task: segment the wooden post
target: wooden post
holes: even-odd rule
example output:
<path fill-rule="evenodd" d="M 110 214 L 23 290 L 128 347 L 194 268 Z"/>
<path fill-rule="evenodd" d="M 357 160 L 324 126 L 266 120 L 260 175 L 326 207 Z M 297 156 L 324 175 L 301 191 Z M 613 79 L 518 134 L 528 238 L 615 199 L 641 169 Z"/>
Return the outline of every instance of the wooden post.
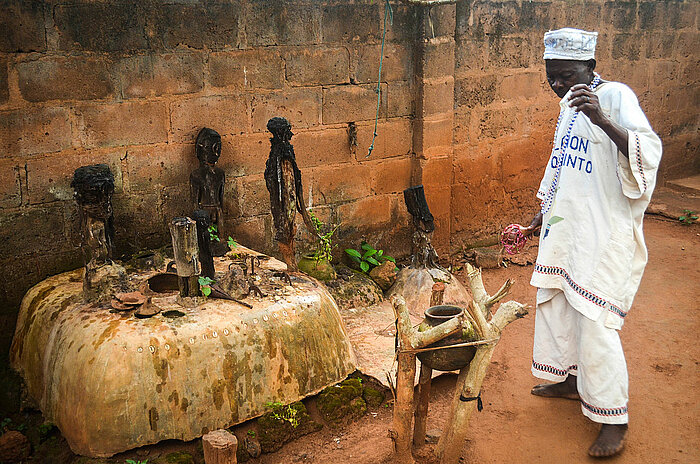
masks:
<path fill-rule="evenodd" d="M 200 292 L 198 281 L 198 276 L 201 271 L 201 267 L 199 259 L 199 254 L 196 222 L 189 218 L 185 217 L 178 217 L 173 219 L 170 225 L 170 230 L 179 283 L 180 293 L 182 297 L 191 296 L 198 296 Z"/>
<path fill-rule="evenodd" d="M 208 433 L 202 437 L 202 441 L 205 464 L 237 464 L 237 459 L 236 455 L 238 443 L 237 438 L 225 429 L 220 429 L 212 432 Z"/>
<path fill-rule="evenodd" d="M 406 352 L 402 350 L 413 348 L 408 334 L 412 328 L 407 313 L 404 318 L 398 311 L 395 303 L 395 312 L 397 316 L 398 360 L 396 388 L 396 397 L 394 407 L 392 437 L 398 462 L 405 463 L 414 463 L 411 448 L 411 428 L 414 392 L 414 384 L 416 369 L 416 354 L 412 352 Z M 402 309 L 406 309 L 404 304 Z"/>
<path fill-rule="evenodd" d="M 418 392 L 418 399 L 414 416 L 414 421 L 413 444 L 418 447 L 425 445 L 427 422 L 427 415 L 428 413 L 432 374 L 432 369 L 421 362 L 421 367 L 419 379 Z"/>

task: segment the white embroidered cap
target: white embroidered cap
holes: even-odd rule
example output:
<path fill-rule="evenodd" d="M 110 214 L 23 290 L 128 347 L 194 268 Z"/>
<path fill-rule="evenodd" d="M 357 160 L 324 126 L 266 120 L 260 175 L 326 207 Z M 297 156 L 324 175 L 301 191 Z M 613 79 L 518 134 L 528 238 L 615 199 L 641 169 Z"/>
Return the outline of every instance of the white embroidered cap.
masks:
<path fill-rule="evenodd" d="M 545 51 L 543 59 L 551 59 L 586 61 L 595 58 L 595 50 L 598 33 L 571 28 L 563 28 L 545 33 L 544 38 Z"/>

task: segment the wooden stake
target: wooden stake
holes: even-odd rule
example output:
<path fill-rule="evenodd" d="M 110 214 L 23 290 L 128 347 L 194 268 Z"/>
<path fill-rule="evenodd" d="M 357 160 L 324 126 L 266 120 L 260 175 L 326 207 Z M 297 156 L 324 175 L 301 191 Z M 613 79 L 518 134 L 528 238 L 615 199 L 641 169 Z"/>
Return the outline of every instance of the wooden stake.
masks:
<path fill-rule="evenodd" d="M 237 459 L 236 455 L 238 442 L 235 436 L 226 430 L 220 429 L 207 434 L 202 437 L 202 441 L 205 464 L 237 464 Z"/>
<path fill-rule="evenodd" d="M 417 447 L 423 446 L 425 443 L 427 423 L 427 415 L 428 413 L 432 374 L 432 369 L 425 364 L 421 363 L 418 391 L 418 396 L 414 418 L 413 444 Z"/>
<path fill-rule="evenodd" d="M 196 222 L 189 218 L 185 217 L 178 217 L 173 219 L 170 225 L 170 230 L 177 270 L 179 287 L 181 296 L 185 297 L 190 296 L 198 296 L 200 292 L 197 276 L 201 273 L 201 267 L 199 259 L 199 253 Z"/>

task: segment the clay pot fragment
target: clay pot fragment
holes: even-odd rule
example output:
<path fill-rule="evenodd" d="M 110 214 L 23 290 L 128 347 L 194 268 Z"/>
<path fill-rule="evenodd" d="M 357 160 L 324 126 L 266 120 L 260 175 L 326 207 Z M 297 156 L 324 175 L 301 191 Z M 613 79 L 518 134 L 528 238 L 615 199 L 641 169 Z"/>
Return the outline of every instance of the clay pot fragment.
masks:
<path fill-rule="evenodd" d="M 152 303 L 151 298 L 148 298 L 144 304 L 134 313 L 134 316 L 138 318 L 148 318 L 156 315 L 162 311 L 162 308 Z"/>
<path fill-rule="evenodd" d="M 127 311 L 131 310 L 135 308 L 135 306 L 127 305 L 126 305 L 122 303 L 118 300 L 119 299 L 113 298 L 110 303 L 112 308 L 118 311 Z"/>
<path fill-rule="evenodd" d="M 146 302 L 146 296 L 140 292 L 136 291 L 135 292 L 123 293 L 118 293 L 113 296 L 122 303 L 126 305 L 140 305 Z"/>

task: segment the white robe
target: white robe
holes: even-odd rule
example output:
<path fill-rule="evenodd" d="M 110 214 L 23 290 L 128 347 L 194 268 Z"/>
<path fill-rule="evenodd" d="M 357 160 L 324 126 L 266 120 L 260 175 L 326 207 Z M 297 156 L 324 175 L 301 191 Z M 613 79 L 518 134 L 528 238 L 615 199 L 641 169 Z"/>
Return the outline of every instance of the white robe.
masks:
<path fill-rule="evenodd" d="M 571 305 L 594 322 L 606 310 L 605 327 L 620 329 L 638 288 L 647 259 L 647 253 L 642 230 L 643 215 L 650 200 L 662 151 L 661 142 L 650 126 L 633 91 L 625 85 L 617 82 L 605 82 L 595 89 L 603 112 L 629 132 L 629 159 L 622 155 L 613 141 L 583 113 L 579 114 L 573 126 L 551 206 L 544 214 L 537 261 L 530 285 L 546 290 L 538 293 L 538 300 L 545 301 L 561 289 Z M 537 195 L 543 202 L 551 189 L 567 128 L 575 112 L 569 105 L 568 94 L 560 101 L 561 121 L 555 139 L 555 146 Z"/>

